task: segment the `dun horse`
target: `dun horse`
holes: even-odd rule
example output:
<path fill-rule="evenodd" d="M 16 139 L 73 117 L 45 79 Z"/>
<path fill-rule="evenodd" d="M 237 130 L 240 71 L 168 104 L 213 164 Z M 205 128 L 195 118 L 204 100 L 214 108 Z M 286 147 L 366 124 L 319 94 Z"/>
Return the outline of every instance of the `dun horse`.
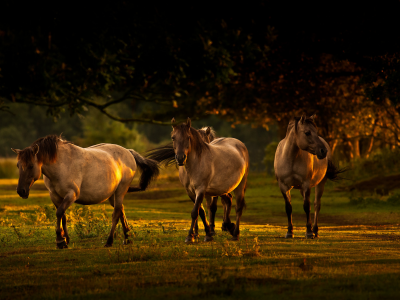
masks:
<path fill-rule="evenodd" d="M 50 197 L 57 209 L 56 242 L 58 248 L 67 248 L 69 237 L 66 224 L 65 212 L 72 203 L 87 205 L 100 203 L 108 199 L 110 203 L 114 208 L 111 231 L 105 246 L 112 246 L 114 232 L 119 219 L 121 222 L 125 237 L 125 243 L 129 243 L 128 236 L 129 227 L 125 216 L 123 204 L 124 197 L 127 192 L 142 191 L 146 189 L 152 179 L 156 178 L 159 172 L 158 165 L 155 161 L 143 157 L 133 150 L 129 150 L 117 145 L 109 144 L 101 144 L 85 148 L 78 147 L 54 135 L 50 135 L 39 139 L 23 150 L 12 149 L 18 156 L 19 178 L 17 192 L 22 198 L 28 198 L 30 188 L 40 177 L 42 172 L 45 185 L 50 193 Z M 129 187 L 138 167 L 142 172 L 139 187 Z"/>
<path fill-rule="evenodd" d="M 190 242 L 194 241 L 194 227 L 199 214 L 200 207 L 205 196 L 224 196 L 229 197 L 229 193 L 234 191 L 236 198 L 236 224 L 231 232 L 234 240 L 238 240 L 240 231 L 240 220 L 245 203 L 244 196 L 248 173 L 249 162 L 249 158 L 247 149 L 243 143 L 236 139 L 230 138 L 223 138 L 217 139 L 209 144 L 203 141 L 198 131 L 191 127 L 191 120 L 188 118 L 187 122 L 178 126 L 172 118 L 172 124 L 173 130 L 171 134 L 175 156 L 177 162 L 179 167 L 179 177 L 185 188 L 189 197 L 195 202 L 194 207 L 191 214 L 192 222 L 186 242 Z M 208 224 L 205 224 L 206 228 L 206 240 L 211 240 L 211 232 Z M 226 224 L 230 218 L 224 220 L 224 224 L 226 228 L 231 228 L 232 224 Z"/>
<path fill-rule="evenodd" d="M 285 238 L 293 238 L 292 210 L 290 190 L 293 188 L 299 189 L 304 201 L 303 207 L 307 217 L 306 228 L 306 238 L 318 237 L 318 219 L 321 203 L 321 199 L 327 179 L 333 180 L 338 179 L 338 174 L 345 170 L 338 170 L 332 162 L 331 149 L 325 140 L 317 134 L 317 128 L 314 120 L 314 116 L 308 118 L 304 115 L 300 118 L 296 118 L 291 121 L 288 126 L 286 136 L 279 144 L 275 154 L 274 168 L 276 177 L 285 202 L 288 221 L 288 231 Z M 314 225 L 312 230 L 311 220 L 310 195 L 312 187 L 315 187 L 314 216 Z"/>
<path fill-rule="evenodd" d="M 216 196 L 212 197 L 206 194 L 205 196 L 210 217 L 210 223 L 208 223 L 204 209 L 201 204 L 199 208 L 199 215 L 203 222 L 206 234 L 204 241 L 209 241 L 213 240 L 212 236 L 215 235 L 215 216 L 217 209 L 217 203 L 218 197 Z M 175 151 L 174 150 L 173 143 L 156 148 L 149 151 L 146 156 L 157 161 L 166 166 L 168 166 L 176 163 Z M 227 195 L 221 195 L 221 200 L 224 207 L 224 220 L 227 220 L 227 223 L 223 223 L 222 230 L 225 231 L 229 230 L 232 234 L 236 224 L 231 223 L 229 216 L 232 203 L 232 196 L 229 192 Z M 203 127 L 197 131 L 205 143 L 209 144 L 217 138 L 215 131 L 208 127 Z M 187 180 L 187 174 L 185 169 L 183 168 L 180 173 L 180 180 L 183 185 Z M 198 220 L 195 221 L 194 237 L 198 239 Z M 191 128 L 192 131 L 197 129 Z M 196 202 L 194 198 L 192 202 Z"/>

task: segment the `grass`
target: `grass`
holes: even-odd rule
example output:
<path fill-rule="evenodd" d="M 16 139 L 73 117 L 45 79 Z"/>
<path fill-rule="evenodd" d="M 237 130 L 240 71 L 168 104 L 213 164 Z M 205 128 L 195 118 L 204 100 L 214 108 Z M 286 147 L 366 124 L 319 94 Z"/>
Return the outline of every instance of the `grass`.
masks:
<path fill-rule="evenodd" d="M 305 240 L 305 217 L 299 192 L 293 191 L 293 205 L 294 239 L 284 239 L 287 225 L 283 199 L 274 180 L 261 174 L 250 174 L 246 196 L 247 208 L 243 213 L 240 242 L 229 241 L 229 235 L 221 231 L 222 209 L 220 202 L 217 214 L 217 235 L 212 243 L 202 242 L 203 232 L 199 241 L 189 245 L 183 243 L 190 225 L 190 212 L 193 205 L 180 185 L 175 169 L 166 173 L 146 192 L 127 195 L 124 203 L 131 230 L 133 244 L 123 246 L 121 226 L 112 248 L 103 248 L 110 228 L 112 210 L 108 203 L 87 207 L 74 204 L 67 213 L 71 243 L 66 250 L 56 250 L 54 229 L 55 213 L 42 182 L 35 183 L 28 200 L 15 197 L 16 180 L 0 180 L 0 299 L 28 298 L 33 299 L 100 299 L 117 298 L 156 299 L 223 298 L 252 299 L 269 297 L 275 299 L 307 299 L 311 297 L 319 299 L 392 299 L 398 298 L 398 283 L 400 279 L 400 237 L 399 233 L 400 205 L 379 205 L 369 200 L 353 203 L 348 199 L 359 199 L 362 195 L 335 190 L 336 184 L 328 183 L 323 197 L 320 221 L 320 239 Z"/>

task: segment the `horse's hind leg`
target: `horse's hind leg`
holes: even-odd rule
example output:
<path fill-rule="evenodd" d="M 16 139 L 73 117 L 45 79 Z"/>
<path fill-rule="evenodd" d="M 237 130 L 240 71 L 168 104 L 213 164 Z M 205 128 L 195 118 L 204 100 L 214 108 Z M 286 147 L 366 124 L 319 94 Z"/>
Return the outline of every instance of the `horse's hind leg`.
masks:
<path fill-rule="evenodd" d="M 245 197 L 244 199 L 247 180 L 247 175 L 248 173 L 246 172 L 241 181 L 234 191 L 235 192 L 236 204 L 236 224 L 234 230 L 232 234 L 232 240 L 239 240 L 240 228 L 239 230 L 241 215 L 242 217 L 242 213 L 245 206 Z"/>
<path fill-rule="evenodd" d="M 280 189 L 285 201 L 285 208 L 287 216 L 288 222 L 288 230 L 286 234 L 285 238 L 292 238 L 294 237 L 293 233 L 292 214 L 292 210 L 291 199 L 290 190 L 287 186 L 280 182 L 279 181 L 279 185 Z"/>
<path fill-rule="evenodd" d="M 124 206 L 122 205 L 120 216 L 120 220 L 121 222 L 124 235 L 124 245 L 129 244 L 132 242 L 128 239 L 129 237 L 128 232 L 130 231 L 129 226 L 124 210 Z M 115 198 L 115 194 L 108 199 L 110 203 L 111 206 L 114 207 Z"/>
<path fill-rule="evenodd" d="M 222 231 L 228 231 L 233 235 L 235 224 L 231 222 L 230 217 L 231 208 L 232 204 L 232 196 L 229 192 L 228 194 L 222 195 L 221 196 L 221 202 L 223 203 L 224 209 L 224 214 L 222 227 Z"/>
<path fill-rule="evenodd" d="M 324 190 L 324 187 L 327 179 L 325 178 L 315 187 L 315 191 L 314 210 L 314 221 L 313 232 L 316 238 L 317 236 L 318 238 L 318 219 L 321 206 L 321 198 L 323 194 Z"/>
<path fill-rule="evenodd" d="M 128 190 L 129 185 L 125 188 L 119 187 L 118 187 L 114 195 L 114 211 L 112 215 L 112 225 L 111 230 L 109 236 L 105 245 L 105 247 L 111 247 L 113 243 L 115 230 L 119 220 L 123 220 L 122 225 L 124 232 L 126 238 L 126 232 L 130 230 L 129 229 L 124 212 L 123 204 L 123 200 L 127 190 Z M 109 200 L 110 202 L 111 204 L 111 200 Z"/>
<path fill-rule="evenodd" d="M 311 189 L 309 188 L 304 188 L 306 189 L 301 189 L 300 191 L 302 195 L 304 200 L 303 204 L 303 208 L 306 214 L 307 221 L 306 224 L 306 238 L 312 238 L 315 236 L 314 235 L 311 229 L 312 224 L 311 223 L 311 206 L 310 197 Z"/>

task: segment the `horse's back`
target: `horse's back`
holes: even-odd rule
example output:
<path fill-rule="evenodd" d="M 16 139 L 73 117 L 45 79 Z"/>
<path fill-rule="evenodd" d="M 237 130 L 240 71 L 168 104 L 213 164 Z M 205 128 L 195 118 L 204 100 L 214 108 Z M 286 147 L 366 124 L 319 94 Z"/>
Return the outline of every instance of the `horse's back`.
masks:
<path fill-rule="evenodd" d="M 248 152 L 247 148 L 244 143 L 237 139 L 233 138 L 219 138 L 208 144 L 211 145 L 211 151 L 213 151 L 219 155 L 224 154 L 234 155 L 236 154 L 240 157 L 245 160 L 248 160 Z"/>
<path fill-rule="evenodd" d="M 221 195 L 223 190 L 230 192 L 239 185 L 243 177 L 247 175 L 249 164 L 249 155 L 246 146 L 239 140 L 232 138 L 221 138 L 210 143 L 210 159 L 211 163 L 207 163 L 207 168 L 210 168 L 210 173 L 211 175 L 209 187 L 207 192 L 211 195 Z"/>
<path fill-rule="evenodd" d="M 136 163 L 134 158 L 130 150 L 118 145 L 114 144 L 103 143 L 84 148 L 88 153 L 92 154 L 99 159 L 113 160 L 121 164 L 122 163 L 131 168 L 136 169 Z"/>
<path fill-rule="evenodd" d="M 100 198 L 102 202 L 107 199 L 122 185 L 128 187 L 132 180 L 136 170 L 136 165 L 135 160 L 129 150 L 117 145 L 111 144 L 100 144 L 85 148 L 81 148 L 80 174 L 81 180 L 80 192 L 81 196 L 77 203 L 90 204 L 98 203 Z"/>

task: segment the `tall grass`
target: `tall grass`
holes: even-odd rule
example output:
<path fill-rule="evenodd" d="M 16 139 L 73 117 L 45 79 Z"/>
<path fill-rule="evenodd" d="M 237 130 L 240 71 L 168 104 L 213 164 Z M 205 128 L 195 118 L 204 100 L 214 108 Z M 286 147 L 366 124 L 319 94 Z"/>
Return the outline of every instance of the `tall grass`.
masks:
<path fill-rule="evenodd" d="M 16 162 L 17 163 L 15 158 L 0 158 L 0 179 L 5 179 L 18 178 L 18 170 L 16 166 Z"/>

